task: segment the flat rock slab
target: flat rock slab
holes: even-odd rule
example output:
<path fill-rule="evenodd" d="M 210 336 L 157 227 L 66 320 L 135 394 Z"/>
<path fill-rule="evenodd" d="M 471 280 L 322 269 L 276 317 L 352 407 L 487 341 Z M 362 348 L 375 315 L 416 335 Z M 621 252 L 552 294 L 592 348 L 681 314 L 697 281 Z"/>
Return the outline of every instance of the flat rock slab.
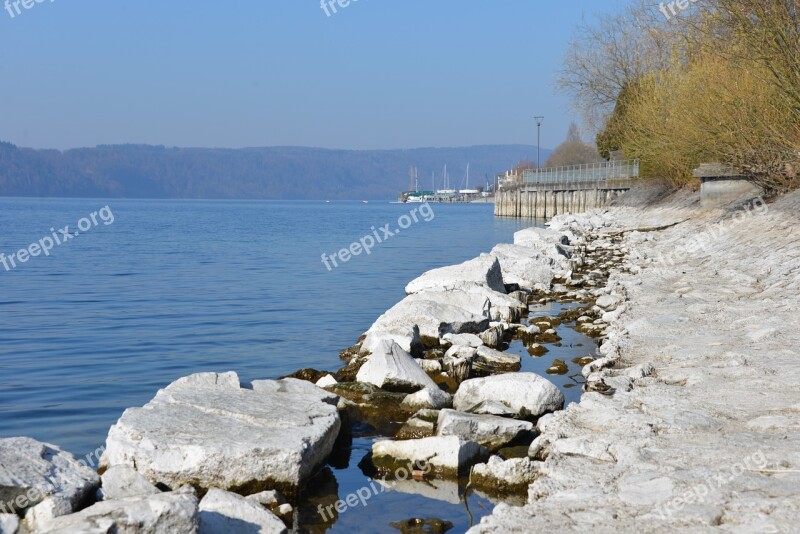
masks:
<path fill-rule="evenodd" d="M 374 385 L 385 390 L 412 393 L 427 388 L 438 389 L 435 383 L 409 353 L 404 350 L 396 343 L 385 340 L 372 354 L 366 363 L 362 366 L 357 375 L 357 381 Z"/>
<path fill-rule="evenodd" d="M 181 491 L 128 499 L 100 502 L 78 513 L 54 519 L 38 532 L 42 534 L 77 534 L 139 533 L 156 534 L 195 534 L 198 528 L 197 499 L 194 494 Z"/>
<path fill-rule="evenodd" d="M 407 474 L 409 469 L 430 469 L 431 473 L 445 477 L 454 477 L 465 474 L 471 466 L 488 458 L 488 450 L 477 443 L 464 440 L 456 436 L 445 436 L 403 441 L 379 441 L 372 445 L 372 461 L 380 473 L 389 478 L 404 478 L 397 472 L 401 469 L 405 469 Z"/>
<path fill-rule="evenodd" d="M 515 416 L 522 419 L 534 418 L 549 412 L 560 410 L 564 404 L 564 396 L 554 384 L 539 375 L 532 373 L 514 373 L 467 380 L 461 384 L 454 398 L 454 408 L 459 411 L 469 412 L 482 403 L 493 402 L 508 406 Z"/>
<path fill-rule="evenodd" d="M 102 490 L 103 500 L 112 500 L 146 496 L 160 493 L 161 492 L 142 475 L 131 467 L 123 466 L 113 466 L 103 473 L 101 478 L 102 482 Z"/>
<path fill-rule="evenodd" d="M 484 346 L 482 346 L 477 349 L 476 357 L 472 360 L 472 369 L 474 373 L 481 376 L 502 373 L 515 372 L 521 370 L 521 357 L 518 355 L 506 353 Z"/>
<path fill-rule="evenodd" d="M 474 441 L 486 447 L 490 450 L 497 450 L 519 440 L 532 439 L 532 433 L 535 427 L 530 422 L 489 415 L 480 415 L 458 412 L 454 410 L 444 409 L 439 413 L 436 432 L 438 436 L 458 436 L 464 439 Z"/>
<path fill-rule="evenodd" d="M 286 534 L 288 530 L 282 521 L 274 514 L 258 503 L 236 494 L 214 488 L 210 490 L 199 504 L 199 534 L 226 534 L 233 533 L 256 534 Z"/>
<path fill-rule="evenodd" d="M 130 408 L 110 430 L 100 468 L 123 466 L 133 467 L 151 482 L 173 488 L 188 484 L 202 489 L 216 488 L 254 492 L 271 488 L 292 493 L 330 453 L 341 425 L 336 407 L 329 403 L 337 397 L 311 384 L 292 379 L 254 382 L 252 390 L 241 388 L 236 373 L 202 373 L 180 379 L 158 393 L 154 399 L 142 408 Z"/>
<path fill-rule="evenodd" d="M 505 286 L 500 265 L 497 258 L 487 255 L 483 255 L 458 265 L 444 267 L 426 272 L 406 286 L 406 293 L 410 295 L 424 291 L 437 291 L 468 290 L 478 287 L 485 287 L 501 293 L 505 293 Z"/>
<path fill-rule="evenodd" d="M 37 515 L 45 519 L 71 513 L 85 501 L 92 498 L 100 483 L 99 476 L 93 471 L 84 466 L 71 454 L 63 451 L 56 446 L 39 442 L 29 438 L 8 438 L 0 440 L 0 503 L 5 509 L 0 511 L 20 514 L 31 508 L 38 507 Z"/>

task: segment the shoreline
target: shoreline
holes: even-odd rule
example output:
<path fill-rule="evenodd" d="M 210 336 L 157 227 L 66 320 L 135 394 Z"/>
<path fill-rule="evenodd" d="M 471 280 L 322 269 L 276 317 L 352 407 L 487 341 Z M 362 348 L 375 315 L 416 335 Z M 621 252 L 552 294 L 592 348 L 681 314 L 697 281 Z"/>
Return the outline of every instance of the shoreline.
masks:
<path fill-rule="evenodd" d="M 610 233 L 622 233 L 629 273 L 614 272 L 608 286 L 625 300 L 601 350 L 608 358 L 604 369 L 590 369 L 589 380 L 603 380 L 617 389 L 612 397 L 587 392 L 579 403 L 538 421 L 541 434 L 530 450 L 539 459 L 537 480 L 530 486 L 528 505 L 521 509 L 501 505 L 469 533 L 528 532 L 532 529 L 623 531 L 663 531 L 679 529 L 791 532 L 800 514 L 800 436 L 800 375 L 797 364 L 800 343 L 798 283 L 800 244 L 795 236 L 800 193 L 780 198 L 771 206 L 701 211 L 694 195 L 679 194 L 655 207 L 609 209 Z M 600 244 L 605 236 L 597 235 L 593 241 Z"/>
<path fill-rule="evenodd" d="M 382 435 L 360 468 L 392 481 L 403 468 L 403 492 L 418 493 L 420 487 L 469 477 L 467 487 L 501 504 L 469 532 L 528 532 L 532 523 L 545 528 L 595 528 L 599 518 L 615 528 L 737 525 L 750 517 L 718 494 L 751 490 L 748 485 L 773 486 L 765 477 L 782 477 L 797 485 L 797 437 L 768 451 L 749 435 L 750 454 L 736 456 L 725 436 L 719 437 L 725 407 L 736 407 L 736 394 L 726 394 L 724 407 L 716 406 L 703 389 L 711 369 L 742 371 L 736 391 L 745 391 L 753 359 L 735 352 L 729 340 L 714 336 L 715 358 L 707 355 L 706 369 L 689 365 L 703 335 L 690 329 L 703 318 L 681 311 L 686 303 L 705 311 L 708 291 L 721 301 L 752 296 L 753 266 L 729 257 L 733 241 L 744 238 L 756 243 L 766 221 L 792 229 L 763 203 L 727 225 L 732 213 L 697 211 L 692 195 L 680 194 L 654 208 L 614 208 L 552 219 L 550 229 L 532 228 L 517 232 L 514 244 L 499 244 L 489 253 L 461 264 L 426 272 L 406 286 L 407 297 L 381 316 L 354 346 L 340 353 L 346 365 L 334 374 L 305 368 L 281 380 L 254 381 L 254 390 L 242 389 L 236 374 L 200 373 L 173 383 L 142 409 L 128 410 L 110 432 L 101 466 L 104 500 L 88 508 L 75 502 L 66 513 L 51 510 L 58 490 L 24 507 L 27 527 L 45 531 L 51 526 L 105 516 L 132 504 L 111 496 L 106 488 L 108 471 L 147 487 L 157 482 L 171 491 L 122 496 L 141 501 L 171 499 L 161 521 L 182 513 L 187 532 L 203 524 L 204 509 L 224 507 L 231 518 L 254 513 L 280 533 L 279 518 L 297 525 L 295 494 L 356 437 Z M 522 342 L 533 357 L 560 339 L 555 328 L 564 323 L 601 342 L 598 359 L 581 361 L 584 393 L 579 403 L 563 408 L 564 397 L 548 380 L 520 370 L 520 357 L 506 353 L 512 342 Z M 785 377 L 794 405 L 774 398 L 745 428 L 769 434 L 800 426 L 800 391 Z M 696 291 L 686 279 L 717 257 L 736 267 L 743 288 L 733 290 L 708 283 Z M 199 423 L 187 420 L 185 414 L 198 409 L 207 415 L 222 410 L 235 416 L 208 419 L 205 437 L 183 445 L 181 435 Z M 712 465 L 720 472 L 724 462 L 741 470 L 723 489 L 696 483 L 711 478 Z M 785 528 L 798 506 L 783 502 L 783 515 L 773 522 L 758 514 L 750 527 Z M 547 302 L 576 303 L 559 317 L 540 317 L 533 310 Z M 750 331 L 751 344 L 765 344 L 788 331 L 784 323 L 778 328 Z M 685 263 L 675 252 L 695 235 L 706 236 Z M 785 214 L 800 206 L 800 194 L 781 198 L 772 209 Z M 99 478 L 68 464 L 85 479 L 84 500 L 102 483 Z M 237 421 L 246 416 L 260 440 L 245 439 Z M 276 451 L 256 459 L 246 459 L 265 442 L 273 443 Z M 276 494 L 252 509 L 252 497 L 277 489 L 291 498 Z M 334 525 L 342 495 L 325 507 Z M 704 442 L 687 451 L 686 436 L 702 436 Z M 780 262 L 772 262 L 768 275 L 781 280 Z M 667 346 L 652 324 L 673 334 Z M 186 460 L 200 452 L 196 467 L 187 472 Z M 800 260 L 800 251 L 786 231 L 786 241 Z M 692 398 L 679 397 L 679 390 L 694 386 Z M 246 455 L 231 455 L 230 440 Z M 276 465 L 276 459 L 287 453 L 290 464 Z M 231 438 L 214 435 L 230 425 Z M 783 304 L 800 310 L 796 296 Z M 670 293 L 664 289 L 666 280 L 679 287 Z M 728 507 L 713 514 L 718 500 Z M 716 375 L 715 392 L 725 388 Z M 278 427 L 298 425 L 291 433 Z M 310 422 L 300 414 L 315 412 Z M 671 315 L 658 313 L 668 304 Z"/>

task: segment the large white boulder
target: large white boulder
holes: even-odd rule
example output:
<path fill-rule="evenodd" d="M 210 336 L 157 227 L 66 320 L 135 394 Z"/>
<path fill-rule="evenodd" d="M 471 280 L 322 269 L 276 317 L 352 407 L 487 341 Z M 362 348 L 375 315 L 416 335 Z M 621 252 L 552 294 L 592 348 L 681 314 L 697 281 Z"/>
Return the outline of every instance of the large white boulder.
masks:
<path fill-rule="evenodd" d="M 274 514 L 258 503 L 236 494 L 214 488 L 210 490 L 199 504 L 199 534 L 222 534 L 237 533 L 260 534 L 286 534 L 288 530 L 282 521 Z"/>
<path fill-rule="evenodd" d="M 499 244 L 492 249 L 491 254 L 499 259 L 504 279 L 507 284 L 516 284 L 525 289 L 549 289 L 552 283 L 555 270 L 564 270 L 568 268 L 567 258 L 562 256 L 556 258 L 546 254 L 537 248 L 511 244 Z"/>
<path fill-rule="evenodd" d="M 425 291 L 447 291 L 460 290 L 469 291 L 477 287 L 488 288 L 501 293 L 506 293 L 504 282 L 500 265 L 496 258 L 485 254 L 461 264 L 432 270 L 425 273 L 408 284 L 405 289 L 408 295 Z"/>
<path fill-rule="evenodd" d="M 358 382 L 372 384 L 387 391 L 414 392 L 427 388 L 438 389 L 436 384 L 411 355 L 394 342 L 384 341 L 379 348 L 375 350 L 359 371 L 356 378 Z"/>
<path fill-rule="evenodd" d="M 401 402 L 401 407 L 410 411 L 415 411 L 423 409 L 441 409 L 452 405 L 452 396 L 438 387 L 429 387 L 409 395 Z"/>
<path fill-rule="evenodd" d="M 197 498 L 193 493 L 179 491 L 141 497 L 100 502 L 78 513 L 54 519 L 43 528 L 36 530 L 41 534 L 103 534 L 112 533 L 183 534 L 196 534 L 198 525 L 197 510 L 198 505 Z"/>
<path fill-rule="evenodd" d="M 519 439 L 531 439 L 534 425 L 530 422 L 489 415 L 482 415 L 470 414 L 448 409 L 442 409 L 438 416 L 436 436 L 456 436 L 476 442 L 492 450 L 497 450 Z"/>
<path fill-rule="evenodd" d="M 30 438 L 0 438 L 0 504 L 4 509 L 0 511 L 21 515 L 25 513 L 32 519 L 32 526 L 38 525 L 37 521 L 46 521 L 56 517 L 72 513 L 87 499 L 92 497 L 99 486 L 100 480 L 97 474 L 83 465 L 72 455 L 53 445 L 39 442 Z"/>
<path fill-rule="evenodd" d="M 464 440 L 456 436 L 443 436 L 401 441 L 393 441 L 387 440 L 374 443 L 372 449 L 372 461 L 381 472 L 391 478 L 405 478 L 397 472 L 401 469 L 423 469 L 442 476 L 454 476 L 463 475 L 471 466 L 488 458 L 488 450 L 484 447 L 475 442 Z"/>
<path fill-rule="evenodd" d="M 546 413 L 562 409 L 564 402 L 564 396 L 554 384 L 539 375 L 532 373 L 512 373 L 468 380 L 462 383 L 454 397 L 454 408 L 459 411 L 468 412 L 482 403 L 499 403 L 510 408 L 516 417 L 525 419 L 540 416 Z"/>
<path fill-rule="evenodd" d="M 198 487 L 231 489 L 243 487 L 265 486 L 291 493 L 329 456 L 341 424 L 333 395 L 309 383 L 296 380 L 255 381 L 250 389 L 241 388 L 237 374 L 231 373 L 202 373 L 180 379 L 158 393 L 154 399 L 142 408 L 128 409 L 110 430 L 105 452 L 101 459 L 101 467 L 124 466 L 133 467 L 151 482 L 173 488 L 188 484 Z"/>
<path fill-rule="evenodd" d="M 554 266 L 559 266 L 563 267 L 567 265 L 566 261 L 573 257 L 567 236 L 562 233 L 547 229 L 533 227 L 516 232 L 514 236 L 514 245 L 521 246 L 536 250 L 543 256 L 550 259 L 554 262 Z"/>
<path fill-rule="evenodd" d="M 367 332 L 361 348 L 363 352 L 374 352 L 385 341 L 393 341 L 400 345 L 406 352 L 412 352 L 421 347 L 421 337 L 425 337 L 439 340 L 445 333 L 480 333 L 489 327 L 490 319 L 482 313 L 482 302 L 469 308 L 451 301 L 457 292 L 427 292 L 406 297 L 378 318 Z"/>

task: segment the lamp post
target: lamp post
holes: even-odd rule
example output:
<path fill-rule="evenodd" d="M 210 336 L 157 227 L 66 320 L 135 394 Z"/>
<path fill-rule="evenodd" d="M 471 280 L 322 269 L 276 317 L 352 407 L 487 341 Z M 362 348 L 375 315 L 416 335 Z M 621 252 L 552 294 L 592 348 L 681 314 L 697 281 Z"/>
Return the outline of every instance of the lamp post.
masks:
<path fill-rule="evenodd" d="M 537 123 L 537 173 L 541 169 L 540 152 L 540 136 L 541 126 L 544 120 L 544 116 L 536 116 L 535 119 Z"/>

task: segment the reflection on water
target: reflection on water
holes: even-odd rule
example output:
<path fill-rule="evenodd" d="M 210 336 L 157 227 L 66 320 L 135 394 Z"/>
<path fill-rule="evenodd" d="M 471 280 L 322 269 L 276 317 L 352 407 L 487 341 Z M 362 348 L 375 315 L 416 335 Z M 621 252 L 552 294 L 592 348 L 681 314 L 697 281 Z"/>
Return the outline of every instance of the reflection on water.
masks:
<path fill-rule="evenodd" d="M 433 479 L 421 481 L 416 480 L 377 482 L 365 474 L 359 466 L 369 453 L 376 438 L 354 438 L 347 463 L 336 469 L 327 468 L 309 484 L 309 490 L 296 515 L 296 526 L 304 532 L 315 533 L 369 533 L 396 532 L 415 526 L 408 523 L 410 519 L 426 519 L 425 529 L 418 532 L 432 532 L 451 524 L 450 533 L 462 533 L 491 513 L 495 504 L 486 497 L 467 489 L 467 480 L 451 481 Z M 340 509 L 346 508 L 342 512 L 336 511 L 335 503 L 341 500 Z M 347 505 L 348 495 L 354 506 Z"/>

